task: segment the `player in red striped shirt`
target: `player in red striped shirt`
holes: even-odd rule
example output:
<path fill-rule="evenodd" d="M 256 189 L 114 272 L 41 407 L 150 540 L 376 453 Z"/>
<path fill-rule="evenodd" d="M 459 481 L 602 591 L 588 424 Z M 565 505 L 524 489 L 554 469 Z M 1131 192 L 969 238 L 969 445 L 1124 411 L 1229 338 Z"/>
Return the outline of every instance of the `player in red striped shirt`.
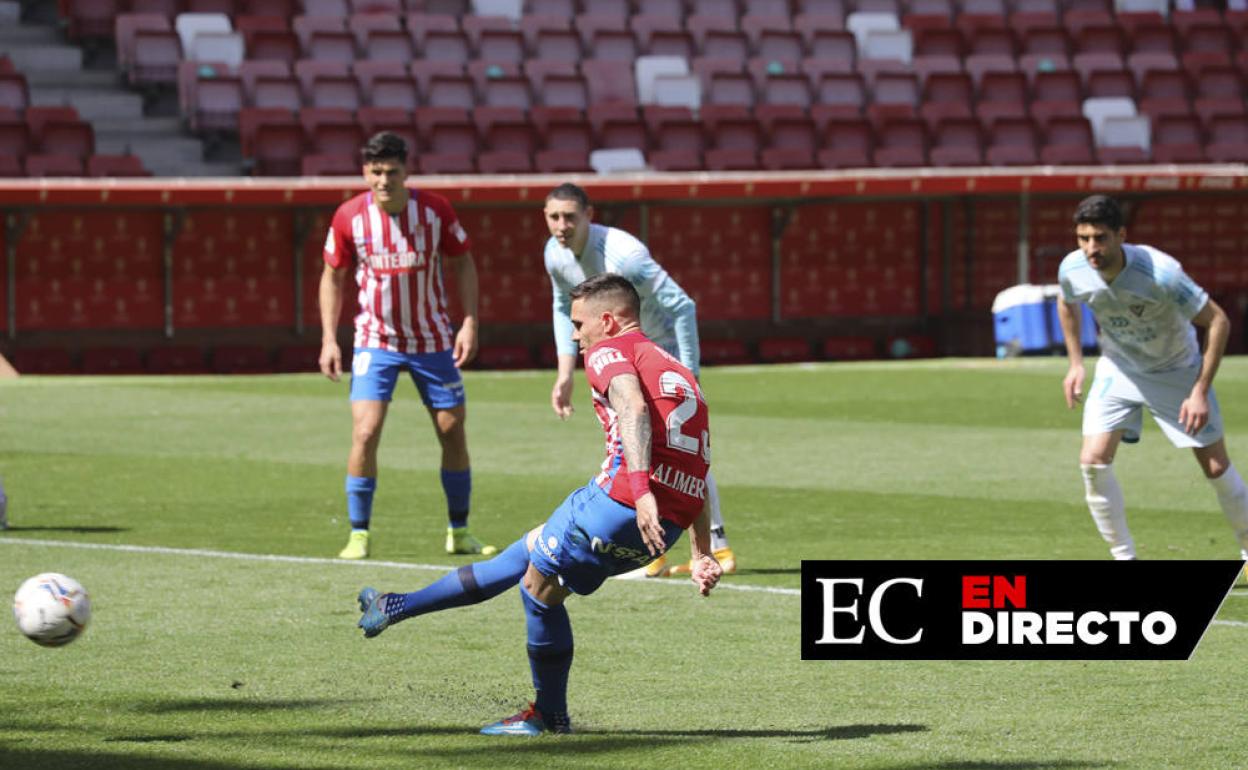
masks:
<path fill-rule="evenodd" d="M 544 732 L 571 733 L 567 702 L 568 677 L 573 659 L 573 634 L 565 601 L 572 593 L 586 596 L 596 591 L 608 577 L 640 568 L 669 549 L 687 528 L 691 533 L 692 581 L 704 597 L 716 586 L 724 571 L 712 553 L 707 483 L 710 462 L 708 406 L 692 372 L 640 331 L 640 297 L 628 278 L 603 272 L 572 288 L 570 315 L 574 337 L 585 356 L 585 370 L 606 439 L 606 457 L 599 475 L 567 497 L 548 519 L 492 558 L 459 567 L 416 593 L 382 593 L 367 587 L 357 596 L 363 615 L 358 623 L 370 639 L 405 619 L 489 600 L 519 584 L 526 620 L 528 654 L 536 697 L 528 709 L 481 729 L 487 735 L 535 736 Z"/>
<path fill-rule="evenodd" d="M 465 432 L 465 396 L 459 368 L 473 359 L 477 351 L 478 278 L 468 238 L 449 202 L 440 195 L 405 187 L 407 148 L 403 139 L 388 131 L 373 136 L 362 150 L 363 176 L 370 190 L 343 203 L 335 213 L 325 245 L 319 296 L 323 336 L 319 367 L 328 378 L 337 382 L 342 372 L 342 357 L 336 335 L 348 270 L 354 272 L 360 310 L 355 317 L 351 385 L 353 430 L 345 485 L 352 533 L 339 558 L 365 559 L 369 551 L 369 527 L 377 474 L 377 451 L 388 406 L 401 371 L 408 371 L 431 415 L 442 450 L 441 477 L 448 504 L 447 552 L 457 554 L 496 553 L 470 534 L 467 527 L 471 487 L 471 472 Z M 443 261 L 453 269 L 465 318 L 457 334 L 451 326 L 443 283 Z"/>

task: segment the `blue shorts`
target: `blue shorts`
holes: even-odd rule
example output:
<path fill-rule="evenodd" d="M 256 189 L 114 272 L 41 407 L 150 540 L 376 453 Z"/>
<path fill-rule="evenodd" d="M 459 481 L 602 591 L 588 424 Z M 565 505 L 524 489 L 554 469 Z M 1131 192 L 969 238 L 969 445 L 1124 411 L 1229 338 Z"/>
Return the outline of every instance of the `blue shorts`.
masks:
<path fill-rule="evenodd" d="M 638 529 L 635 510 L 616 501 L 592 481 L 587 485 L 572 492 L 544 524 L 539 537 L 530 553 L 530 563 L 546 577 L 557 577 L 562 585 L 576 594 L 587 595 L 596 591 L 608 577 L 630 571 L 646 565 L 652 560 Z M 676 523 L 661 519 L 666 547 L 670 549 L 684 531 Z"/>
<path fill-rule="evenodd" d="M 417 388 L 425 406 L 437 409 L 450 409 L 464 404 L 466 400 L 461 375 L 450 350 L 424 354 L 406 354 L 374 348 L 356 348 L 353 355 L 350 394 L 351 401 L 368 400 L 390 402 L 401 370 L 407 370 Z"/>

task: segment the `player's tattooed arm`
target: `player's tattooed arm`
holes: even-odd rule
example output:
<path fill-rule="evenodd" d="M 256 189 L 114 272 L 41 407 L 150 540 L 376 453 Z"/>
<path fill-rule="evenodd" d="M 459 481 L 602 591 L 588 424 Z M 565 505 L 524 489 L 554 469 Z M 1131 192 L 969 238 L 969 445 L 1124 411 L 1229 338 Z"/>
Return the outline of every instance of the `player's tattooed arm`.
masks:
<path fill-rule="evenodd" d="M 608 388 L 607 397 L 616 415 L 623 455 L 629 469 L 630 485 L 635 483 L 634 475 L 641 477 L 641 483 L 633 486 L 634 502 L 638 527 L 643 541 L 652 556 L 657 556 L 665 550 L 664 531 L 660 519 L 655 496 L 647 490 L 651 456 L 651 441 L 652 435 L 648 411 L 638 377 L 634 374 L 621 374 L 613 377 Z"/>
<path fill-rule="evenodd" d="M 608 399 L 617 416 L 623 454 L 630 470 L 635 471 L 649 470 L 652 432 L 647 408 L 638 377 L 633 374 L 621 374 L 612 378 L 608 388 Z"/>

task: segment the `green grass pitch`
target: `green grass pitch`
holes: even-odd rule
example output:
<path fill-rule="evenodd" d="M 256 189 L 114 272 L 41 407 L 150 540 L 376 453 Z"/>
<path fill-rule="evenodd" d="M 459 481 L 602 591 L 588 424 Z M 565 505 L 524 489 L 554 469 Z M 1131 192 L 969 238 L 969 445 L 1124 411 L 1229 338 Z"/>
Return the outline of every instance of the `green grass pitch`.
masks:
<path fill-rule="evenodd" d="M 1058 768 L 1231 768 L 1248 766 L 1248 709 L 1243 678 L 1248 641 L 1248 590 L 1235 589 L 1189 662 L 803 662 L 800 657 L 798 585 L 801 559 L 1103 559 L 1107 554 L 1083 505 L 1077 462 L 1079 416 L 1061 403 L 1061 359 L 1024 359 L 713 369 L 704 374 L 727 528 L 742 568 L 707 600 L 679 581 L 609 581 L 597 595 L 569 601 L 577 646 L 569 693 L 576 735 L 524 740 L 480 737 L 478 727 L 517 710 L 531 697 L 520 602 L 513 590 L 491 602 L 409 621 L 367 642 L 355 627 L 354 595 L 361 585 L 412 591 L 466 560 L 441 552 L 445 522 L 433 432 L 412 388 L 404 382 L 383 436 L 372 562 L 335 562 L 347 532 L 342 488 L 350 423 L 345 387 L 312 375 L 220 378 L 25 378 L 0 385 L 0 471 L 9 495 L 12 530 L 0 534 L 0 588 L 10 592 L 28 575 L 53 570 L 76 576 L 92 592 L 95 614 L 85 637 L 64 649 L 41 649 L 21 637 L 9 620 L 0 625 L 0 768 L 136 769 L 525 767 L 540 768 Z M 469 438 L 474 470 L 474 533 L 503 546 L 537 523 L 599 465 L 603 442 L 580 378 L 573 420 L 561 424 L 547 406 L 553 372 L 468 373 Z M 1234 558 L 1238 553 L 1214 495 L 1188 453 L 1174 450 L 1150 422 L 1141 444 L 1121 450 L 1116 466 L 1142 558 Z M 1248 466 L 1248 360 L 1230 359 L 1217 378 L 1233 458 Z"/>

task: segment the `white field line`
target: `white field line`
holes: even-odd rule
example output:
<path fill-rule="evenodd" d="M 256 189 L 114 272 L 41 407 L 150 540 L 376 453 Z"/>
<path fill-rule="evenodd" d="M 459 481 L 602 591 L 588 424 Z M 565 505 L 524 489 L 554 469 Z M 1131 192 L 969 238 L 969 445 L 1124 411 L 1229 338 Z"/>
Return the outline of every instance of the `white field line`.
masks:
<path fill-rule="evenodd" d="M 318 565 L 331 565 L 343 567 L 373 567 L 442 572 L 448 572 L 461 565 L 443 565 L 375 560 L 346 560 L 324 557 L 307 557 L 222 551 L 218 550 L 120 544 L 111 544 L 35 539 L 13 539 L 0 537 L 0 545 L 19 545 L 69 548 L 151 554 L 159 554 L 205 558 Z M 717 589 L 799 596 L 801 591 L 794 589 L 724 582 Z M 652 580 L 648 584 L 688 587 L 684 580 Z"/>
<path fill-rule="evenodd" d="M 452 565 L 441 565 L 375 560 L 346 560 L 324 557 L 307 557 L 265 554 L 256 554 L 213 550 L 118 544 L 108 544 L 36 539 L 18 539 L 0 538 L 0 545 L 17 545 L 70 548 L 122 552 L 170 555 L 251 561 L 321 565 L 331 565 L 343 567 L 376 567 L 397 569 L 445 572 L 456 568 Z M 774 594 L 800 597 L 800 589 L 785 588 L 735 583 L 731 579 L 719 585 L 717 590 L 723 590 Z M 688 588 L 684 580 L 643 580 L 647 584 Z M 1214 620 L 1212 624 L 1248 628 L 1248 622 L 1225 620 Z M 1234 598 L 1248 598 L 1248 590 L 1232 590 L 1228 596 Z"/>

